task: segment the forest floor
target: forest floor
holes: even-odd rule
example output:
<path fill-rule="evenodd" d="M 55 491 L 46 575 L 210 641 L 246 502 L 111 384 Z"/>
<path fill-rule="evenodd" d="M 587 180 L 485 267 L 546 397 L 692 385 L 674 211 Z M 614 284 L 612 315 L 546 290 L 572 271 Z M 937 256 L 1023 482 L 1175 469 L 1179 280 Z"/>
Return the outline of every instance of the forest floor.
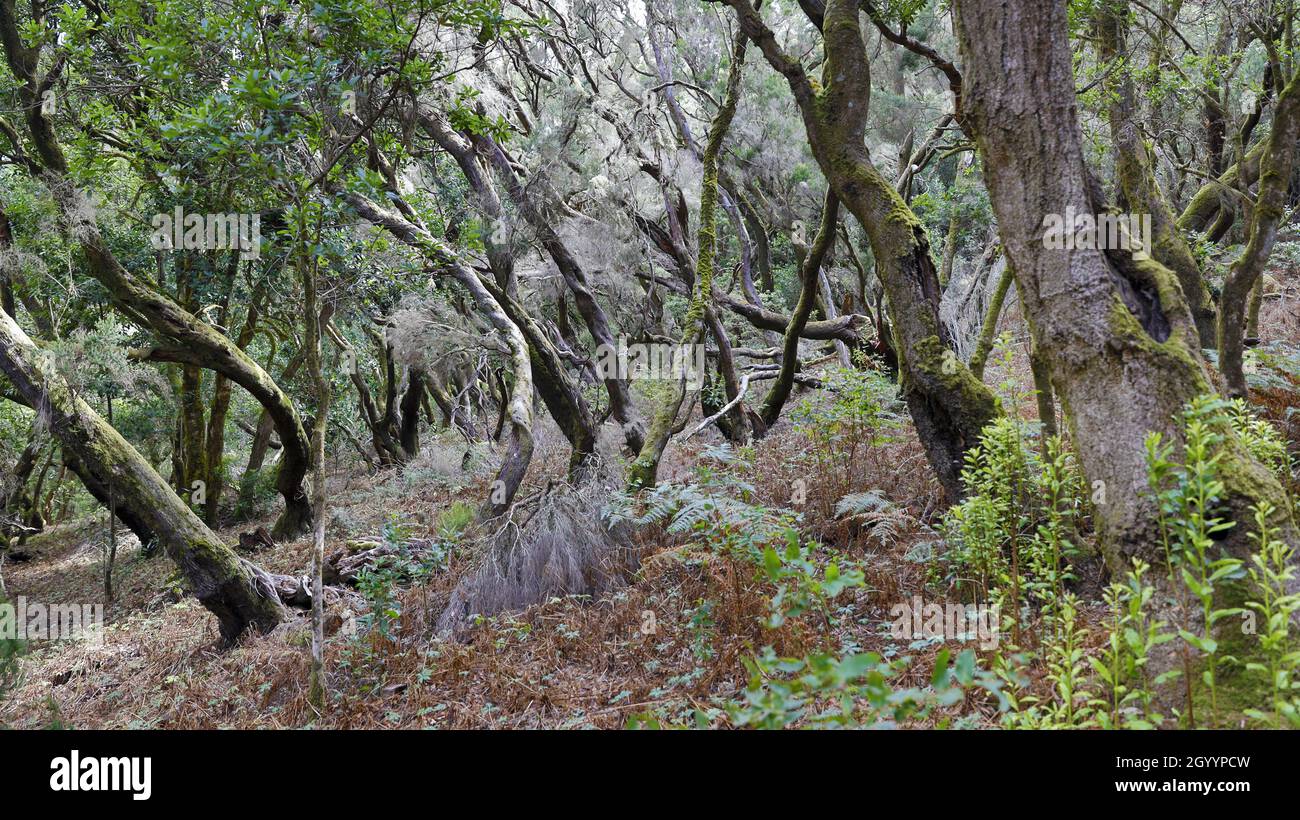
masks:
<path fill-rule="evenodd" d="M 748 563 L 711 551 L 693 539 L 651 528 L 639 535 L 640 568 L 626 585 L 596 599 L 571 595 L 475 623 L 456 640 L 437 637 L 432 628 L 456 584 L 475 564 L 474 539 L 466 532 L 443 566 L 381 599 L 354 594 L 332 605 L 327 643 L 330 701 L 321 715 L 308 704 L 309 620 L 297 611 L 270 634 L 249 636 L 233 649 L 219 648 L 215 618 L 183 590 L 173 565 L 164 558 L 145 558 L 129 533 L 121 543 L 102 647 L 73 642 L 33 643 L 23 661 L 21 685 L 0 705 L 0 726 L 95 728 L 493 728 L 616 728 L 648 713 L 687 723 L 697 713 L 719 717 L 747 684 L 745 660 L 770 644 L 782 655 L 798 655 L 823 638 L 847 649 L 915 659 L 896 684 L 925 686 L 941 643 L 891 638 L 891 606 L 914 598 L 943 602 L 927 572 L 927 558 L 936 547 L 939 494 L 910 427 L 848 459 L 845 472 L 815 462 L 807 436 L 785 419 L 751 450 L 737 480 L 751 483 L 755 503 L 784 506 L 796 484 L 807 491 L 800 529 L 856 562 L 866 572 L 866 584 L 842 597 L 834 636 L 810 634 L 797 625 L 770 631 L 763 624 L 773 590 Z M 464 444 L 435 436 L 407 469 L 368 474 L 354 465 L 335 465 L 331 479 L 327 553 L 400 521 L 411 538 L 446 538 L 447 510 L 476 506 L 485 495 L 491 460 L 460 470 Z M 27 541 L 31 560 L 4 567 L 9 596 L 50 603 L 103 601 L 104 515 L 55 526 Z M 872 490 L 887 496 L 899 514 L 886 532 L 865 528 L 835 516 L 835 503 L 847 494 Z M 1300 299 L 1290 291 L 1265 304 L 1264 335 L 1300 346 Z M 310 539 L 304 537 L 249 555 L 269 571 L 303 576 L 310 564 Z M 671 446 L 661 479 L 687 479 L 719 440 L 713 431 L 684 446 Z M 970 695 L 941 714 L 963 726 L 996 726 L 997 714 L 992 698 Z M 565 454 L 554 431 L 544 442 L 523 494 L 563 474 Z M 1026 339 L 1013 340 L 1011 360 L 990 365 L 988 381 L 1027 384 Z M 1085 600 L 1096 601 L 1102 580 L 1099 562 L 1086 556 L 1079 567 Z M 1079 615 L 1093 645 L 1103 639 L 1101 604 L 1087 602 Z M 378 606 L 392 617 L 386 629 L 349 627 Z M 273 520 L 269 516 L 220 530 L 226 542 Z M 794 400 L 826 401 L 824 394 L 807 394 Z"/>
<path fill-rule="evenodd" d="M 183 596 L 174 566 L 164 558 L 145 558 L 129 532 L 121 541 L 115 572 L 116 601 L 108 608 L 102 648 L 76 642 L 35 643 L 24 660 L 22 684 L 0 708 L 0 724 L 16 727 L 135 728 L 298 727 L 621 727 L 632 716 L 654 711 L 672 716 L 718 709 L 744 689 L 748 676 L 742 660 L 773 642 L 781 653 L 799 653 L 807 637 L 792 629 L 770 634 L 762 625 L 772 591 L 756 579 L 754 567 L 657 531 L 660 544 L 643 544 L 641 568 L 626 586 L 596 600 L 573 595 L 477 623 L 457 640 L 435 638 L 432 627 L 459 578 L 475 564 L 473 550 L 455 551 L 446 567 L 397 592 L 389 606 L 399 614 L 385 636 L 363 627 L 358 638 L 339 628 L 344 605 L 363 613 L 373 607 L 358 596 L 333 606 L 327 645 L 332 701 L 322 716 L 306 702 L 309 655 L 309 618 L 299 611 L 269 635 L 249 636 L 233 649 L 220 649 L 215 620 L 192 596 Z M 925 566 L 908 554 L 928 533 L 915 526 L 887 543 L 848 532 L 832 518 L 823 519 L 826 537 L 867 568 L 867 584 L 845 603 L 836 642 L 889 657 L 905 653 L 917 658 L 914 684 L 923 685 L 939 646 L 909 647 L 889 637 L 889 605 L 926 592 Z M 330 552 L 350 537 L 377 534 L 392 520 L 406 522 L 411 538 L 436 537 L 438 513 L 459 502 L 476 505 L 487 489 L 484 476 L 457 488 L 419 460 L 404 472 L 339 473 L 331 479 Z M 104 516 L 52 527 L 26 543 L 31 560 L 5 567 L 9 596 L 54 603 L 103 601 Z M 755 448 L 753 473 L 760 476 L 759 496 L 778 505 L 796 479 L 808 475 L 809 506 L 830 505 L 839 497 L 838 479 L 801 472 L 796 432 L 778 429 Z M 916 442 L 902 439 L 864 461 L 893 476 L 892 495 L 917 516 L 932 515 L 937 498 Z M 310 538 L 299 538 L 249 556 L 270 571 L 302 576 L 310 563 Z M 272 523 L 269 517 L 218 531 L 234 547 L 241 532 Z M 679 474 L 708 444 L 674 454 Z M 652 634 L 644 634 L 646 612 L 654 612 Z"/>

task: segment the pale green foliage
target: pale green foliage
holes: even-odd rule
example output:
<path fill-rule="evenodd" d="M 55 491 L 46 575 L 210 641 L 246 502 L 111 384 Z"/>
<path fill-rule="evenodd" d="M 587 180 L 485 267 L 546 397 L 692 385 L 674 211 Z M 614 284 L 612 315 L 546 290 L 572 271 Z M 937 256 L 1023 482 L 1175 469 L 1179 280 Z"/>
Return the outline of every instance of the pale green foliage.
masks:
<path fill-rule="evenodd" d="M 1221 660 L 1213 626 L 1222 619 L 1242 612 L 1239 608 L 1215 608 L 1216 593 L 1220 584 L 1242 576 L 1242 561 L 1223 554 L 1215 537 L 1236 525 L 1221 516 L 1225 487 L 1218 475 L 1225 435 L 1230 434 L 1228 404 L 1214 395 L 1195 398 L 1181 414 L 1185 439 L 1182 464 L 1171 461 L 1172 446 L 1162 443 L 1159 433 L 1149 435 L 1146 442 L 1149 483 L 1157 496 L 1160 512 L 1158 520 L 1170 575 L 1180 578 L 1179 603 L 1184 623 L 1191 625 L 1190 601 L 1182 591 L 1189 592 L 1199 609 L 1200 632 L 1180 627 L 1178 635 L 1205 659 L 1201 679 L 1209 691 L 1212 719 L 1217 720 L 1217 667 Z M 1190 653 L 1184 651 L 1184 672 L 1190 692 L 1193 685 Z"/>
<path fill-rule="evenodd" d="M 1247 663 L 1247 670 L 1265 676 L 1270 694 L 1270 710 L 1248 709 L 1244 713 L 1253 720 L 1274 728 L 1284 725 L 1300 729 L 1300 651 L 1295 650 L 1291 630 L 1292 615 L 1300 608 L 1300 593 L 1290 592 L 1295 581 L 1294 549 L 1278 538 L 1278 531 L 1270 522 L 1274 510 L 1265 502 L 1254 509 L 1254 521 L 1257 532 L 1250 535 L 1258 547 L 1251 557 L 1247 572 L 1254 598 L 1246 603 L 1262 620 L 1262 628 L 1257 633 L 1264 660 Z"/>
<path fill-rule="evenodd" d="M 1233 430 L 1252 457 L 1271 470 L 1286 488 L 1291 483 L 1293 464 L 1285 437 L 1269 422 L 1251 409 L 1245 400 L 1240 398 L 1229 401 L 1225 408 L 1227 419 Z"/>
<path fill-rule="evenodd" d="M 811 456 L 817 475 L 837 493 L 846 494 L 852 490 L 866 459 L 878 459 L 884 445 L 893 440 L 904 424 L 896 386 L 879 371 L 868 369 L 833 369 L 824 381 L 831 394 L 830 402 L 803 400 L 790 413 L 797 430 L 808 439 L 807 453 Z"/>
<path fill-rule="evenodd" d="M 780 658 L 768 647 L 755 659 L 745 661 L 752 677 L 741 699 L 728 710 L 734 725 L 757 728 L 780 729 L 797 725 L 813 728 L 891 728 L 908 719 L 925 718 L 938 708 L 961 702 L 967 689 L 977 686 L 996 688 L 997 684 L 977 669 L 974 651 L 964 650 L 950 669 L 948 649 L 940 650 L 928 687 L 895 688 L 892 682 L 908 667 L 904 660 L 883 661 L 876 653 L 862 653 L 841 657 L 819 652 L 803 658 Z"/>
<path fill-rule="evenodd" d="M 1139 559 L 1134 559 L 1133 569 L 1126 575 L 1124 583 L 1112 582 L 1103 593 L 1108 609 L 1106 641 L 1099 654 L 1088 659 L 1107 692 L 1095 715 L 1101 728 L 1150 729 L 1159 727 L 1165 718 L 1152 710 L 1154 697 L 1149 666 L 1152 650 L 1176 637 L 1165 629 L 1166 623 L 1152 616 L 1148 610 L 1156 589 L 1145 580 L 1151 566 Z M 1178 669 L 1158 675 L 1153 683 L 1160 684 L 1181 674 Z"/>
<path fill-rule="evenodd" d="M 1264 677 L 1270 697 L 1268 709 L 1246 708 L 1243 712 L 1253 720 L 1271 726 L 1300 723 L 1297 710 L 1295 671 L 1300 662 L 1290 632 L 1290 617 L 1300 606 L 1300 596 L 1288 591 L 1294 579 L 1293 548 L 1281 540 L 1272 519 L 1277 511 L 1265 502 L 1253 508 L 1254 532 L 1247 534 L 1256 546 L 1247 563 L 1223 553 L 1215 538 L 1237 525 L 1223 517 L 1225 488 L 1219 476 L 1226 438 L 1234 435 L 1256 459 L 1274 471 L 1285 485 L 1290 479 L 1291 461 L 1281 435 L 1266 421 L 1254 414 L 1243 401 L 1228 401 L 1209 395 L 1192 400 L 1180 416 L 1185 438 L 1181 463 L 1174 459 L 1174 448 L 1154 432 L 1146 439 L 1148 480 L 1159 504 L 1158 523 L 1165 551 L 1169 578 L 1176 588 L 1183 623 L 1199 620 L 1199 630 L 1179 629 L 1177 634 L 1184 640 L 1183 663 L 1189 697 L 1198 681 L 1208 690 L 1212 723 L 1218 723 L 1218 667 L 1225 662 L 1240 663 L 1240 659 L 1223 657 L 1219 640 L 1215 638 L 1216 625 L 1233 616 L 1258 616 L 1264 623 L 1256 633 L 1263 660 L 1246 660 L 1246 670 Z M 1248 596 L 1243 607 L 1219 606 L 1228 585 L 1243 585 Z M 1200 676 L 1193 676 L 1192 649 L 1203 663 Z M 1191 708 L 1184 716 L 1188 725 L 1197 725 Z"/>
<path fill-rule="evenodd" d="M 1073 576 L 1068 561 L 1077 551 L 1075 543 L 1083 512 L 1082 481 L 1073 458 L 1058 438 L 1047 442 L 1045 459 L 1029 446 L 1031 440 L 1024 423 L 1005 416 L 987 426 L 978 445 L 967 451 L 962 477 L 968 496 L 946 514 L 942 528 L 948 540 L 951 579 L 985 599 L 1006 603 L 1018 619 L 1021 607 L 1033 602 L 1048 610 L 1058 601 L 1065 582 Z"/>

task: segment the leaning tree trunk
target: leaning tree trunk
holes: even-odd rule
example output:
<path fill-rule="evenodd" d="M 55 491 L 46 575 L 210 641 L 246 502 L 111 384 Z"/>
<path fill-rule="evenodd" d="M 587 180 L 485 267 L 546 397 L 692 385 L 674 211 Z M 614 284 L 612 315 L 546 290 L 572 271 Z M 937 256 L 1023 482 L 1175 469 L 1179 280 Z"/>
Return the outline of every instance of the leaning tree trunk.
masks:
<path fill-rule="evenodd" d="M 997 3 L 967 1 L 957 4 L 959 39 L 966 67 L 965 104 L 983 160 L 989 192 L 1008 260 L 1013 267 L 1036 349 L 1050 366 L 1052 382 L 1061 398 L 1082 469 L 1093 488 L 1104 553 L 1113 572 L 1126 572 L 1134 555 L 1158 563 L 1157 511 L 1147 489 L 1144 438 L 1156 430 L 1168 440 L 1182 441 L 1174 417 L 1189 400 L 1212 389 L 1192 317 L 1174 273 L 1155 261 L 1134 259 L 1129 252 L 1045 248 L 1043 222 L 1046 214 L 1096 213 L 1100 205 L 1091 187 L 1083 156 L 1064 0 L 1007 0 Z M 1221 469 L 1232 519 L 1246 521 L 1248 505 L 1264 498 L 1285 511 L 1283 490 L 1269 472 L 1249 457 L 1235 438 L 1229 438 Z M 1245 546 L 1244 524 L 1230 533 L 1239 546 Z"/>
<path fill-rule="evenodd" d="M 520 303 L 513 258 L 507 237 L 498 236 L 505 212 L 487 166 L 488 160 L 484 155 L 492 151 L 496 145 L 475 144 L 465 135 L 454 130 L 441 115 L 423 110 L 418 116 L 422 126 L 438 144 L 456 160 L 467 183 L 477 196 L 485 216 L 491 223 L 483 233 L 486 255 L 496 284 L 484 284 L 507 315 L 520 329 L 528 343 L 532 370 L 538 392 L 551 415 L 573 448 L 569 466 L 571 475 L 580 475 L 594 453 L 597 436 L 597 425 L 580 387 L 570 376 L 557 350 L 542 328 Z"/>
<path fill-rule="evenodd" d="M 822 265 L 828 251 L 834 242 L 840 204 L 833 193 L 828 192 L 825 199 L 819 230 L 808 253 L 804 257 L 800 270 L 801 290 L 783 338 L 781 368 L 761 406 L 760 416 L 765 426 L 770 427 L 776 422 L 790 394 L 798 364 L 798 347 L 800 336 L 815 304 L 818 283 Z"/>
<path fill-rule="evenodd" d="M 360 194 L 345 192 L 345 199 L 363 219 L 385 230 L 420 254 L 437 273 L 450 276 L 469 292 L 479 310 L 501 336 L 508 349 L 513 368 L 514 382 L 509 401 L 510 432 L 503 461 L 492 483 L 488 499 L 479 510 L 479 518 L 493 517 L 508 511 L 530 464 L 533 452 L 532 416 L 533 383 L 529 345 L 518 325 L 510 319 L 493 293 L 474 271 L 460 261 L 449 247 L 422 227 L 411 222 L 402 215 L 384 208 Z"/>
<path fill-rule="evenodd" d="M 540 195 L 541 203 L 537 202 L 530 188 L 520 179 L 500 145 L 486 135 L 475 135 L 474 139 L 489 156 L 495 170 L 504 179 L 506 190 L 537 236 L 540 243 L 552 260 L 573 297 L 575 305 L 597 345 L 609 349 L 617 348 L 617 341 L 607 315 L 595 296 L 582 265 L 552 224 L 559 210 L 554 204 L 552 196 Z M 645 424 L 638 413 L 627 379 L 614 374 L 605 376 L 603 380 L 609 397 L 611 413 L 620 426 L 628 449 L 639 451 L 645 440 Z"/>
<path fill-rule="evenodd" d="M 1279 224 L 1286 210 L 1288 190 L 1293 170 L 1297 139 L 1300 135 L 1300 72 L 1296 72 L 1277 99 L 1273 122 L 1260 163 L 1259 185 L 1251 217 L 1248 241 L 1242 254 L 1231 266 L 1222 292 L 1218 329 L 1220 366 L 1232 394 L 1243 397 L 1247 391 L 1242 362 L 1246 314 L 1251 291 L 1259 280 L 1276 239 Z"/>
<path fill-rule="evenodd" d="M 680 344 L 682 348 L 704 342 L 708 316 L 711 309 L 717 239 L 718 163 L 723 140 L 731 124 L 738 106 L 741 76 L 748 40 L 744 33 L 738 33 L 734 41 L 725 97 L 712 122 L 702 156 L 703 174 L 700 203 L 697 256 L 693 295 L 683 322 Z M 628 486 L 634 488 L 649 488 L 655 486 L 660 459 L 673 433 L 675 421 L 687 391 L 686 378 L 684 373 L 669 396 L 657 407 L 637 458 L 628 468 Z"/>
<path fill-rule="evenodd" d="M 28 403 L 48 418 L 52 432 L 67 451 L 74 453 L 82 469 L 101 487 L 111 486 L 118 505 L 127 510 L 161 540 L 169 557 L 179 566 L 200 602 L 217 616 L 221 636 L 229 644 L 250 628 L 266 633 L 280 621 L 282 612 L 272 578 L 233 553 L 171 490 L 145 459 L 56 375 L 39 366 L 39 349 L 9 316 L 0 311 L 0 367 Z"/>
<path fill-rule="evenodd" d="M 311 513 L 304 482 L 309 463 L 309 445 L 306 432 L 292 400 L 261 367 L 232 341 L 167 298 L 134 278 L 122 267 L 104 242 L 97 228 L 73 202 L 65 205 L 65 214 L 79 223 L 73 226 L 90 261 L 89 269 L 110 291 L 114 300 L 129 316 L 135 317 L 171 343 L 148 350 L 149 360 L 197 365 L 221 374 L 243 387 L 262 405 L 275 425 L 283 450 L 275 486 L 285 500 L 285 508 L 273 528 L 276 537 L 289 537 L 301 533 L 309 526 Z M 74 201 L 85 201 L 80 191 L 71 191 Z"/>
<path fill-rule="evenodd" d="M 963 496 L 960 474 L 966 450 L 977 443 L 982 429 L 1000 413 L 993 393 L 954 355 L 948 333 L 939 318 L 940 286 L 924 227 L 895 188 L 872 163 L 864 146 L 870 95 L 870 66 L 860 25 L 858 0 L 828 0 L 821 21 L 826 59 L 821 86 L 808 76 L 802 64 L 786 53 L 749 0 L 725 0 L 735 11 L 743 30 L 759 46 L 770 65 L 786 79 L 802 115 L 811 150 L 835 195 L 866 230 L 876 262 L 876 270 L 885 290 L 897 345 L 904 396 L 927 457 L 947 495 L 954 500 Z"/>

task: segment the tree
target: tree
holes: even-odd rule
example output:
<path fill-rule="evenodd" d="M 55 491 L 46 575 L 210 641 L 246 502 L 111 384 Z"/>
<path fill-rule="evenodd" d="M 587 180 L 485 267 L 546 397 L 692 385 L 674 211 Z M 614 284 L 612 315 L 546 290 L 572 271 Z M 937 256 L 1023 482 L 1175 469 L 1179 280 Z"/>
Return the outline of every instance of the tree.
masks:
<path fill-rule="evenodd" d="M 1285 211 L 1295 163 L 1296 145 L 1300 135 L 1300 72 L 1293 72 L 1277 100 L 1273 122 L 1261 156 L 1258 190 L 1252 206 L 1246 245 L 1239 258 L 1232 264 L 1223 289 L 1218 327 L 1220 365 L 1232 395 L 1245 396 L 1247 389 L 1242 363 L 1247 307 L 1250 294 L 1259 280 L 1277 237 L 1278 228 Z M 1274 77 L 1284 77 L 1280 63 L 1274 69 Z"/>
<path fill-rule="evenodd" d="M 1048 249 L 1044 240 L 1044 214 L 1101 213 L 1105 206 L 1083 158 L 1064 0 L 1044 4 L 1035 0 L 987 4 L 965 0 L 955 7 L 965 72 L 965 113 L 973 124 L 1003 245 L 1014 270 L 1034 342 L 1049 364 L 1052 381 L 1066 409 L 1066 419 L 1083 471 L 1092 484 L 1107 561 L 1113 571 L 1124 572 L 1133 556 L 1157 561 L 1157 516 L 1146 483 L 1143 441 L 1149 432 L 1158 431 L 1168 440 L 1181 440 L 1175 417 L 1192 398 L 1212 390 L 1211 376 L 1200 354 L 1197 329 L 1177 279 L 1167 267 L 1120 250 Z M 1233 520 L 1246 521 L 1249 506 L 1261 500 L 1273 503 L 1284 521 L 1289 516 L 1284 496 L 1276 480 L 1231 437 L 1221 467 Z M 1246 547 L 1244 525 L 1231 534 L 1238 547 Z"/>
<path fill-rule="evenodd" d="M 41 352 L 9 315 L 0 310 L 0 368 L 28 404 L 46 417 L 51 430 L 65 449 L 71 452 L 97 485 L 114 488 L 117 502 L 159 537 L 167 554 L 180 568 L 198 600 L 217 617 L 221 636 L 229 644 L 250 628 L 265 633 L 281 621 L 282 613 L 274 578 L 233 553 L 171 490 L 142 456 L 54 373 L 41 366 Z"/>
<path fill-rule="evenodd" d="M 276 425 L 284 452 L 276 484 L 286 504 L 274 530 L 280 535 L 292 535 L 303 531 L 310 521 L 310 508 L 303 482 L 309 465 L 307 436 L 293 403 L 272 378 L 231 340 L 131 273 L 122 265 L 101 234 L 91 202 L 69 174 L 69 167 L 45 98 L 60 75 L 64 62 L 56 60 L 47 71 L 40 72 L 40 49 L 25 45 L 13 0 L 0 0 L 0 40 L 10 69 L 19 86 L 28 133 L 36 157 L 28 156 L 15 129 L 6 122 L 4 130 L 29 173 L 43 180 L 53 194 L 75 240 L 79 243 L 88 262 L 88 270 L 107 290 L 121 312 L 170 342 L 150 352 L 153 360 L 177 362 L 213 369 L 245 388 L 261 402 Z"/>
<path fill-rule="evenodd" d="M 993 393 L 954 355 L 938 315 L 941 292 L 925 229 L 894 187 L 871 162 L 864 143 L 871 88 L 871 74 L 855 0 L 829 0 L 820 21 L 826 60 L 820 84 L 811 78 L 802 64 L 784 52 L 756 9 L 746 0 L 726 0 L 735 11 L 742 28 L 761 50 L 771 67 L 786 80 L 799 108 L 811 150 L 837 199 L 852 213 L 869 236 L 878 275 L 884 287 L 900 360 L 904 396 L 929 461 L 950 499 L 962 497 L 960 471 L 965 451 L 977 443 L 981 430 L 999 413 Z"/>

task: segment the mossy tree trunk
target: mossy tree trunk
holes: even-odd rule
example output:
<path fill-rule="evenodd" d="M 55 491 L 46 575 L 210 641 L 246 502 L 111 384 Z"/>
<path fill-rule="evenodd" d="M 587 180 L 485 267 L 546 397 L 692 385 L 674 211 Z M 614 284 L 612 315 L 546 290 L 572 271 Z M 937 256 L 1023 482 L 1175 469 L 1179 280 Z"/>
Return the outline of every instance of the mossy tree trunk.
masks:
<path fill-rule="evenodd" d="M 111 487 L 114 501 L 159 538 L 168 556 L 178 565 L 200 602 L 217 616 L 222 639 L 231 643 L 250 628 L 264 632 L 276 626 L 283 614 L 272 578 L 236 555 L 179 499 L 146 460 L 55 374 L 42 367 L 38 348 L 8 315 L 0 311 L 0 367 L 23 398 L 45 418 L 64 449 L 72 453 L 93 484 L 101 489 Z"/>
<path fill-rule="evenodd" d="M 1264 152 L 1265 142 L 1261 141 L 1247 151 L 1243 157 L 1214 179 L 1206 182 L 1197 190 L 1179 216 L 1176 223 L 1178 229 L 1185 232 L 1203 232 L 1209 230 L 1209 238 L 1215 242 L 1225 233 L 1235 219 L 1236 209 L 1231 198 L 1231 191 L 1238 189 L 1247 189 L 1256 183 L 1259 173 L 1259 164 Z"/>
<path fill-rule="evenodd" d="M 1171 442 L 1182 440 L 1174 417 L 1192 397 L 1212 391 L 1208 370 L 1199 353 L 1198 333 L 1178 280 L 1169 269 L 1152 260 L 1136 260 L 1127 252 L 1045 248 L 1043 218 L 1045 214 L 1096 213 L 1102 204 L 1092 190 L 1083 156 L 1064 0 L 1011 0 L 997 5 L 966 0 L 957 5 L 958 33 L 965 66 L 965 111 L 973 126 L 1005 251 L 1014 271 L 1036 349 L 1046 360 L 1062 403 L 1082 470 L 1092 487 L 1105 554 L 1112 571 L 1125 572 L 1133 555 L 1155 564 L 1160 560 L 1156 510 L 1147 487 L 1143 440 L 1155 430 Z M 1285 510 L 1282 487 L 1234 438 L 1228 440 L 1221 467 L 1232 519 L 1245 522 L 1249 505 L 1264 499 Z M 1246 526 L 1231 531 L 1236 549 L 1246 548 Z"/>
<path fill-rule="evenodd" d="M 868 235 L 896 335 L 903 392 L 927 457 L 950 499 L 962 496 L 960 472 L 966 450 L 977 443 L 983 427 L 1000 413 L 994 395 L 953 353 L 948 335 L 939 318 L 940 285 L 924 227 L 895 188 L 870 161 L 864 144 L 871 87 L 870 63 L 859 20 L 860 4 L 854 0 L 828 0 L 820 18 L 825 55 L 822 84 L 810 77 L 800 62 L 786 54 L 749 0 L 725 0 L 736 12 L 743 31 L 756 43 L 771 66 L 786 79 L 799 108 L 813 154 L 837 198 L 854 215 Z"/>
<path fill-rule="evenodd" d="M 733 45 L 726 89 L 722 103 L 712 121 L 702 155 L 702 180 L 697 238 L 698 246 L 692 296 L 682 326 L 680 345 L 684 348 L 704 342 L 713 306 L 713 290 L 717 245 L 718 165 L 722 144 L 738 107 L 741 79 L 748 42 L 743 32 L 736 35 Z M 628 486 L 634 488 L 649 488 L 656 484 L 659 464 L 673 431 L 677 416 L 687 392 L 685 374 L 679 382 L 672 386 L 670 394 L 656 408 L 638 456 L 628 469 Z"/>
<path fill-rule="evenodd" d="M 1288 190 L 1294 167 L 1297 140 L 1300 136 L 1300 72 L 1296 72 L 1277 98 L 1273 122 L 1260 162 L 1259 184 L 1250 220 L 1247 244 L 1241 255 L 1231 266 L 1222 292 L 1218 329 L 1219 363 L 1231 394 L 1245 396 L 1247 389 L 1243 367 L 1243 339 L 1251 291 L 1259 281 L 1276 239 L 1279 225 L 1287 206 Z"/>
<path fill-rule="evenodd" d="M 840 205 L 834 194 L 828 191 L 825 200 L 819 230 L 808 253 L 803 258 L 800 272 L 801 290 L 783 338 L 781 368 L 761 406 L 760 417 L 768 428 L 776 422 L 790 394 L 798 364 L 798 347 L 800 336 L 814 306 L 820 270 L 828 251 L 834 241 Z"/>
<path fill-rule="evenodd" d="M 1014 279 L 1013 267 L 1004 260 L 1004 266 L 987 306 L 982 326 L 969 362 L 969 367 L 976 378 L 983 379 L 988 357 L 992 350 L 997 334 L 997 330 L 1010 286 Z"/>
<path fill-rule="evenodd" d="M 1115 157 L 1115 168 L 1121 208 L 1133 214 L 1151 215 L 1152 246 L 1145 251 L 1176 275 L 1195 323 L 1201 348 L 1215 348 L 1215 306 L 1202 273 L 1186 240 L 1176 224 L 1172 210 L 1156 182 L 1147 144 L 1142 138 L 1127 44 L 1127 32 L 1130 9 L 1128 0 L 1105 0 L 1096 7 L 1099 59 L 1106 65 L 1103 87 L 1109 102 L 1107 110 Z"/>

